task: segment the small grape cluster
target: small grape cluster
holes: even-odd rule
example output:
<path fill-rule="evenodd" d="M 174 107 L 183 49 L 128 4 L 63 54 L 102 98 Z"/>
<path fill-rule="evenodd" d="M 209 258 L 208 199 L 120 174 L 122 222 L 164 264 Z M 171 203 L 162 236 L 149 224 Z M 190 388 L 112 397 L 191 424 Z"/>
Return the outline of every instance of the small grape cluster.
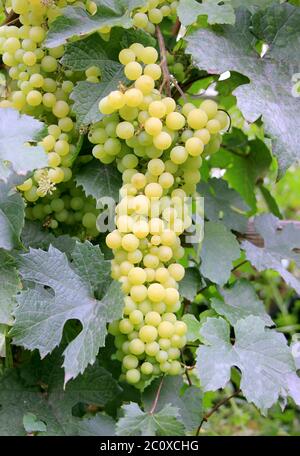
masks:
<path fill-rule="evenodd" d="M 175 14 L 178 6 L 178 2 L 173 0 L 148 0 L 147 4 L 143 7 L 134 12 L 133 17 L 133 24 L 138 28 L 143 29 L 149 33 L 154 34 L 155 32 L 155 26 L 161 23 L 165 17 Z"/>
<path fill-rule="evenodd" d="M 54 191 L 52 195 L 48 195 L 36 204 L 26 206 L 26 218 L 29 220 L 42 222 L 45 227 L 55 230 L 59 229 L 64 230 L 65 224 L 69 234 L 71 229 L 73 235 L 79 235 L 84 227 L 85 232 L 83 237 L 96 237 L 99 233 L 96 226 L 96 221 L 100 211 L 96 207 L 96 202 L 91 196 L 87 197 L 81 188 L 76 187 L 75 182 L 72 180 L 62 184 L 62 185 Z"/>
<path fill-rule="evenodd" d="M 210 140 L 219 140 L 219 134 L 229 121 L 226 113 L 219 111 L 216 102 L 209 100 L 204 101 L 199 108 L 188 102 L 179 110 L 173 98 L 164 96 L 154 87 L 161 77 L 161 69 L 157 62 L 158 54 L 155 48 L 143 46 L 139 43 L 134 43 L 127 49 L 123 49 L 119 55 L 126 76 L 133 84 L 129 87 L 121 86 L 100 101 L 99 108 L 105 118 L 94 125 L 89 134 L 90 141 L 94 144 L 92 154 L 103 163 L 108 164 L 115 160 L 124 180 L 120 193 L 121 199 L 116 209 L 116 229 L 107 235 L 106 243 L 113 250 L 112 277 L 121 282 L 125 298 L 124 317 L 110 325 L 109 330 L 115 337 L 116 356 L 122 363 L 123 375 L 129 383 L 141 388 L 149 376 L 164 373 L 175 375 L 181 373 L 180 351 L 186 343 L 186 324 L 176 318 L 176 313 L 181 307 L 178 282 L 184 277 L 184 267 L 178 262 L 185 254 L 179 238 L 193 223 L 186 199 L 195 193 L 197 184 L 200 180 L 201 155 L 208 150 Z"/>
<path fill-rule="evenodd" d="M 61 7 L 52 2 L 41 2 L 41 0 L 12 0 L 12 10 L 19 15 L 18 20 L 22 26 L 8 25 L 0 26 L 0 52 L 3 62 L 8 68 L 8 97 L 0 102 L 0 107 L 12 107 L 23 113 L 43 118 L 48 125 L 48 135 L 39 143 L 44 149 L 48 155 L 48 167 L 35 173 L 34 177 L 19 187 L 28 201 L 32 202 L 52 192 L 56 184 L 68 181 L 72 175 L 71 168 L 76 147 L 75 146 L 78 136 L 72 116 L 70 94 L 73 89 L 74 84 L 72 80 L 73 72 L 68 70 L 63 70 L 58 61 L 64 53 L 64 45 L 48 50 L 43 47 L 47 29 L 46 23 L 50 24 L 55 18 L 61 14 Z M 91 75 L 95 73 L 90 71 Z"/>

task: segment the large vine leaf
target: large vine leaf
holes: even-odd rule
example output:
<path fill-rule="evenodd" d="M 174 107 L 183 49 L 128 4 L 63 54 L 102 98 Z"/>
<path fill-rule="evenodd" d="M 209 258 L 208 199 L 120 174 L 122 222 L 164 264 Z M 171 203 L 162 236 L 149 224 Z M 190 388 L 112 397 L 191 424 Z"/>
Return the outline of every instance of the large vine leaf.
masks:
<path fill-rule="evenodd" d="M 2 250 L 0 250 L 0 281 L 1 285 L 0 290 L 0 324 L 7 325 L 13 325 L 13 319 L 12 315 L 13 309 L 16 303 L 16 295 L 19 289 L 20 285 L 19 278 L 15 267 L 15 263 L 12 257 Z"/>
<path fill-rule="evenodd" d="M 77 319 L 81 322 L 83 329 L 76 338 L 69 343 L 64 353 L 65 382 L 83 372 L 89 364 L 93 364 L 99 349 L 105 343 L 106 329 L 107 323 L 122 316 L 123 298 L 118 282 L 108 283 L 106 294 L 99 300 L 95 299 L 90 289 L 91 285 L 85 278 L 80 275 L 77 266 L 77 273 L 72 269 L 65 254 L 50 245 L 48 252 L 33 249 L 27 254 L 20 256 L 19 261 L 20 273 L 24 280 L 33 282 L 36 286 L 23 291 L 18 297 L 18 306 L 15 313 L 16 321 L 12 331 L 15 344 L 20 345 L 30 350 L 38 349 L 42 357 L 51 352 L 61 341 L 65 323 L 71 319 Z M 93 264 L 96 269 L 97 264 Z M 45 288 L 46 285 L 50 290 Z"/>
<path fill-rule="evenodd" d="M 132 402 L 129 404 L 123 405 L 122 409 L 125 415 L 117 422 L 116 431 L 117 436 L 156 436 L 154 435 L 163 436 L 175 436 L 184 435 L 184 427 L 178 420 L 178 409 L 170 405 L 166 405 L 163 409 L 158 412 L 152 413 L 143 412 L 137 404 Z"/>
<path fill-rule="evenodd" d="M 220 285 L 224 285 L 229 279 L 232 268 L 232 262 L 240 257 L 240 250 L 239 245 L 234 235 L 220 222 L 205 222 L 205 233 L 201 253 L 200 252 L 201 262 L 200 271 L 203 276 Z"/>
<path fill-rule="evenodd" d="M 274 330 L 266 329 L 264 321 L 254 315 L 238 321 L 234 326 L 235 334 L 235 345 L 230 344 L 230 328 L 228 323 L 221 318 L 208 318 L 200 330 L 201 335 L 206 341 L 207 345 L 198 347 L 196 368 L 204 391 L 214 391 L 225 386 L 230 379 L 231 367 L 236 366 L 241 372 L 241 389 L 248 402 L 252 402 L 264 412 L 268 409 L 282 396 L 290 395 L 297 401 L 297 397 L 290 388 L 291 380 L 297 381 L 295 364 L 289 347 L 283 334 L 278 333 Z"/>
<path fill-rule="evenodd" d="M 241 247 L 245 250 L 247 258 L 258 271 L 263 271 L 267 269 L 273 269 L 278 272 L 288 285 L 295 289 L 300 295 L 300 281 L 283 266 L 282 260 L 288 260 L 293 261 L 300 267 L 300 255 L 293 250 L 300 247 L 300 228 L 292 222 L 283 226 L 281 230 L 277 230 L 280 225 L 280 220 L 270 214 L 266 214 L 255 218 L 254 223 L 255 229 L 262 237 L 264 241 L 264 247 L 258 247 L 248 241 L 243 241 Z"/>
<path fill-rule="evenodd" d="M 238 321 L 251 315 L 259 317 L 264 321 L 266 326 L 272 326 L 274 324 L 271 318 L 267 313 L 264 308 L 263 302 L 257 297 L 255 290 L 252 284 L 246 280 L 242 279 L 234 283 L 232 287 L 227 289 L 225 288 L 219 290 L 223 300 L 212 298 L 211 305 L 217 313 L 225 317 L 233 325 L 237 323 Z"/>
<path fill-rule="evenodd" d="M 27 115 L 20 114 L 17 110 L 10 108 L 0 108 L 0 179 L 7 180 L 7 170 L 5 166 L 6 161 L 10 163 L 12 168 L 17 174 L 26 176 L 27 172 L 48 166 L 48 161 L 47 156 L 42 147 L 35 145 L 27 145 L 24 143 L 33 142 L 43 128 L 43 124 L 39 121 Z"/>
<path fill-rule="evenodd" d="M 252 25 L 250 12 L 244 9 L 239 9 L 235 26 L 225 25 L 215 31 L 206 29 L 197 30 L 187 37 L 187 52 L 191 54 L 196 65 L 200 68 L 214 74 L 232 70 L 244 74 L 250 79 L 250 83 L 238 87 L 234 92 L 237 98 L 238 105 L 247 120 L 253 123 L 262 115 L 266 131 L 273 140 L 273 150 L 278 160 L 281 173 L 293 163 L 299 160 L 300 125 L 299 110 L 299 100 L 292 95 L 292 76 L 297 69 L 298 55 L 291 56 L 290 50 L 290 39 L 286 39 L 292 35 L 294 41 L 298 40 L 299 34 L 298 29 L 288 22 L 280 23 L 277 30 L 282 38 L 279 43 L 275 41 L 268 52 L 264 56 L 260 56 L 254 47 L 256 39 L 249 29 Z M 295 7 L 286 3 L 256 13 L 260 15 L 273 15 L 272 11 L 281 12 L 284 16 L 288 10 L 290 15 L 299 15 L 299 10 Z M 282 57 L 286 52 L 289 57 L 289 65 L 284 64 Z"/>
<path fill-rule="evenodd" d="M 131 12 L 136 8 L 141 6 L 145 6 L 146 0 L 106 0 L 105 2 L 96 0 L 97 8 L 97 12 L 92 16 L 84 9 L 80 7 L 73 7 L 69 6 L 64 9 L 62 14 L 51 24 L 45 44 L 50 48 L 58 46 L 65 43 L 69 39 L 75 36 L 82 36 L 96 31 L 103 27 L 112 27 L 119 26 L 126 29 L 130 28 L 133 24 L 131 16 Z"/>
<path fill-rule="evenodd" d="M 235 24 L 235 15 L 234 10 L 231 4 L 231 0 L 227 0 L 223 1 L 219 0 L 203 0 L 202 3 L 199 3 L 195 0 L 180 0 L 177 10 L 178 17 L 183 26 L 187 26 L 196 22 L 198 16 L 207 16 L 207 20 L 209 24 Z"/>
<path fill-rule="evenodd" d="M 20 237 L 24 222 L 25 210 L 25 206 L 24 201 L 20 194 L 13 188 L 11 186 L 11 181 L 4 182 L 0 180 L 0 248 L 3 248 L 7 250 L 11 250 L 15 248 L 19 248 L 21 245 Z"/>
<path fill-rule="evenodd" d="M 106 166 L 95 160 L 80 168 L 75 178 L 77 186 L 81 186 L 87 196 L 92 196 L 97 201 L 104 197 L 109 197 L 117 201 L 119 200 L 119 191 L 122 184 L 122 180 L 121 175 L 114 166 Z"/>
<path fill-rule="evenodd" d="M 247 218 L 245 213 L 249 208 L 238 193 L 234 190 L 230 188 L 225 180 L 213 178 L 208 181 L 208 183 L 203 182 L 199 184 L 197 188 L 199 192 L 204 198 L 204 206 L 206 218 L 213 222 L 221 221 L 231 230 L 243 233 L 247 230 Z"/>
<path fill-rule="evenodd" d="M 114 399 L 121 391 L 117 383 L 108 372 L 97 363 L 86 370 L 84 376 L 80 376 L 63 388 L 63 370 L 59 368 L 60 357 L 56 353 L 41 363 L 32 362 L 24 368 L 8 370 L 0 379 L 0 436 L 21 436 L 26 435 L 26 418 L 29 414 L 36 416 L 36 421 L 44 423 L 45 430 L 39 434 L 54 436 L 81 435 L 80 421 L 72 416 L 72 408 L 79 403 L 92 404 L 102 407 L 108 402 Z M 32 378 L 33 371 L 36 375 Z M 29 371 L 29 379 L 26 370 Z"/>
<path fill-rule="evenodd" d="M 115 431 L 116 423 L 110 416 L 99 413 L 98 412 L 95 416 L 85 417 L 82 419 L 77 419 L 74 423 L 74 427 L 77 430 L 76 435 L 83 436 L 92 436 L 96 437 L 103 436 L 115 436 Z"/>

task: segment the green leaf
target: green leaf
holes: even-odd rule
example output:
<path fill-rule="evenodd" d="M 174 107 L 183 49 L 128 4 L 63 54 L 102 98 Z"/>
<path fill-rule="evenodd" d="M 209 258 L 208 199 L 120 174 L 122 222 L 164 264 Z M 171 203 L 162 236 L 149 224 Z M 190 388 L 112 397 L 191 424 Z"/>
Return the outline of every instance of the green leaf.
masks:
<path fill-rule="evenodd" d="M 73 260 L 72 266 L 80 277 L 84 280 L 85 283 L 90 284 L 90 291 L 91 295 L 94 291 L 100 292 L 107 287 L 107 283 L 111 282 L 111 262 L 106 260 L 105 259 L 103 254 L 100 249 L 99 245 L 94 245 L 87 241 L 84 243 L 77 242 L 71 256 Z"/>
<path fill-rule="evenodd" d="M 242 249 L 245 250 L 247 258 L 258 271 L 263 271 L 267 269 L 272 269 L 278 272 L 287 284 L 293 288 L 300 294 L 300 281 L 283 266 L 282 260 L 295 261 L 298 266 L 300 266 L 300 255 L 293 250 L 300 247 L 300 229 L 296 224 L 290 223 L 283 226 L 281 230 L 277 230 L 280 226 L 280 220 L 270 214 L 266 214 L 255 218 L 254 222 L 254 226 L 256 230 L 262 237 L 264 241 L 264 247 L 258 247 L 248 241 L 243 241 L 241 245 Z"/>
<path fill-rule="evenodd" d="M 197 268 L 193 267 L 194 268 L 186 268 L 185 271 L 185 275 L 184 277 L 179 284 L 179 291 L 181 296 L 189 300 L 189 301 L 193 301 L 198 292 L 202 286 L 202 282 L 201 277 Z"/>
<path fill-rule="evenodd" d="M 73 110 L 75 112 L 77 121 L 79 127 L 84 127 L 97 122 L 103 118 L 103 114 L 100 113 L 98 105 L 101 99 L 108 95 L 111 91 L 116 90 L 121 82 L 124 81 L 124 76 L 123 69 L 120 67 L 118 71 L 116 71 L 111 79 L 105 82 L 99 83 L 93 83 L 86 81 L 80 81 L 75 87 L 70 97 L 74 101 Z"/>
<path fill-rule="evenodd" d="M 238 8 L 242 6 L 246 7 L 250 10 L 251 10 L 255 9 L 252 7 L 258 7 L 262 9 L 267 7 L 271 4 L 277 2 L 278 4 L 279 0 L 247 0 L 247 2 L 244 1 L 246 0 L 231 0 L 232 5 L 234 8 Z"/>
<path fill-rule="evenodd" d="M 289 62 L 289 64 L 298 62 L 300 41 L 300 10 L 287 3 L 286 5 L 272 5 L 267 9 L 263 11 L 259 11 L 254 15 L 252 20 L 253 26 L 253 33 L 261 40 L 270 46 L 268 53 L 268 56 L 276 60 Z"/>
<path fill-rule="evenodd" d="M 156 407 L 156 411 L 160 411 L 167 407 L 168 405 L 178 409 L 178 420 L 184 425 L 186 432 L 193 432 L 199 425 L 202 418 L 203 410 L 203 406 L 202 402 L 203 398 L 203 394 L 201 390 L 194 386 L 189 386 L 185 385 L 181 377 L 177 376 L 176 377 L 168 376 L 164 377 L 160 392 L 159 399 Z M 145 390 L 142 396 L 142 402 L 144 405 L 145 411 L 149 412 L 153 404 L 161 379 L 157 379 Z"/>
<path fill-rule="evenodd" d="M 7 250 L 11 250 L 15 248 L 19 248 L 21 245 L 20 237 L 24 221 L 25 212 L 24 214 L 25 206 L 24 201 L 21 195 L 14 189 L 12 189 L 10 181 L 4 182 L 0 180 L 0 248 L 3 248 Z M 2 110 L 0 108 L 0 116 Z"/>
<path fill-rule="evenodd" d="M 10 108 L 1 108 L 0 113 L 0 179 L 6 180 L 7 176 L 7 171 L 5 171 L 5 162 L 10 162 L 13 170 L 19 175 L 25 176 L 28 172 L 40 168 L 46 167 L 48 163 L 47 155 L 44 151 L 42 147 L 34 145 L 30 146 L 24 144 L 27 142 L 35 142 L 35 138 L 43 128 L 43 124 L 30 116 L 20 114 L 17 110 Z"/>
<path fill-rule="evenodd" d="M 259 189 L 270 212 L 277 217 L 281 219 L 283 218 L 277 203 L 275 199 L 267 187 L 261 184 L 260 186 L 259 184 Z"/>
<path fill-rule="evenodd" d="M 248 402 L 252 402 L 264 412 L 272 406 L 280 397 L 289 394 L 296 398 L 290 387 L 291 377 L 295 382 L 297 377 L 294 361 L 284 335 L 273 330 L 266 329 L 264 321 L 253 315 L 238 321 L 234 327 L 235 333 L 235 345 L 230 344 L 230 328 L 228 323 L 221 318 L 208 318 L 201 328 L 201 335 L 206 341 L 207 345 L 198 347 L 196 368 L 204 391 L 214 391 L 225 386 L 230 379 L 231 367 L 236 366 L 241 372 L 241 389 Z"/>
<path fill-rule="evenodd" d="M 191 342 L 193 342 L 200 339 L 200 334 L 201 322 L 197 320 L 195 316 L 191 314 L 184 314 L 182 318 L 182 322 L 183 320 L 187 326 L 188 331 L 187 332 L 187 340 Z"/>
<path fill-rule="evenodd" d="M 123 67 L 119 62 L 118 56 L 121 49 L 128 48 L 133 42 L 138 42 L 147 46 L 151 45 L 155 45 L 155 41 L 151 36 L 140 30 L 125 30 L 122 28 L 114 28 L 111 32 L 109 41 L 104 40 L 96 33 L 82 40 L 71 43 L 67 46 L 66 50 L 61 62 L 65 66 L 73 70 L 79 71 L 83 71 L 92 66 L 96 66 L 101 69 L 101 77 L 102 81 L 108 81 L 113 77 L 115 73 L 119 74 Z"/>
<path fill-rule="evenodd" d="M 13 325 L 13 320 L 12 315 L 13 309 L 16 303 L 16 295 L 20 287 L 20 283 L 13 258 L 12 258 L 4 251 L 0 250 L 0 281 L 1 285 L 0 290 L 0 325 Z"/>
<path fill-rule="evenodd" d="M 180 436 L 184 435 L 184 427 L 178 420 L 178 409 L 170 405 L 166 405 L 163 409 L 156 413 L 144 413 L 136 403 L 130 402 L 132 403 L 123 405 L 122 408 L 124 415 L 117 423 L 116 432 L 118 436 L 165 436 Z"/>
<path fill-rule="evenodd" d="M 73 7 L 69 6 L 64 9 L 62 14 L 51 24 L 45 44 L 48 48 L 56 47 L 65 43 L 69 39 L 75 36 L 80 36 L 98 31 L 101 27 L 113 27 L 118 26 L 126 29 L 131 28 L 133 24 L 131 16 L 131 12 L 136 8 L 141 6 L 145 6 L 146 2 L 142 0 L 109 0 L 102 2 L 97 0 L 97 12 L 92 16 L 84 9 L 80 7 Z"/>
<path fill-rule="evenodd" d="M 228 289 L 220 289 L 219 291 L 223 298 L 223 301 L 216 298 L 212 298 L 211 303 L 212 308 L 219 314 L 225 317 L 233 325 L 239 322 L 237 321 L 252 315 L 259 317 L 263 320 L 266 326 L 271 326 L 275 324 L 265 310 L 263 303 L 257 296 L 254 288 L 252 284 L 246 280 L 242 279 L 234 283 L 232 287 Z"/>
<path fill-rule="evenodd" d="M 233 261 L 240 257 L 240 248 L 235 236 L 220 222 L 205 222 L 205 232 L 201 254 L 200 252 L 201 262 L 200 271 L 203 276 L 215 283 L 219 285 L 223 285 L 229 280 Z"/>
<path fill-rule="evenodd" d="M 198 191 L 205 199 L 204 201 L 205 215 L 207 219 L 213 222 L 221 221 L 231 230 L 243 233 L 247 230 L 247 224 L 248 220 L 245 213 L 249 208 L 238 193 L 234 190 L 229 188 L 227 182 L 221 179 L 212 178 L 207 183 L 203 182 L 198 185 Z"/>
<path fill-rule="evenodd" d="M 110 416 L 98 413 L 94 416 L 90 417 L 85 417 L 82 419 L 75 420 L 74 427 L 77 431 L 76 435 L 83 436 L 97 436 L 95 437 L 104 436 L 115 436 L 115 422 Z"/>
<path fill-rule="evenodd" d="M 263 177 L 269 168 L 272 162 L 272 158 L 269 150 L 265 144 L 259 139 L 248 141 L 247 137 L 240 132 L 237 137 L 237 130 L 234 128 L 232 134 L 224 136 L 224 144 L 225 148 L 221 148 L 211 159 L 211 166 L 225 168 L 226 170 L 224 177 L 229 183 L 231 187 L 241 194 L 245 201 L 251 208 L 256 209 L 256 201 L 255 186 L 259 178 Z"/>
<path fill-rule="evenodd" d="M 17 368 L 6 371 L 0 378 L 0 436 L 21 436 L 26 435 L 23 420 L 24 414 L 26 418 L 26 428 L 28 423 L 28 415 L 35 415 L 37 422 L 46 424 L 46 431 L 39 430 L 43 435 L 64 436 L 80 435 L 80 425 L 77 418 L 72 416 L 72 408 L 79 403 L 90 404 L 102 407 L 120 393 L 120 388 L 110 374 L 97 363 L 93 366 L 88 368 L 83 376 L 79 376 L 76 380 L 70 382 L 64 389 L 63 370 L 59 367 L 62 359 L 55 353 L 43 361 L 32 362 L 21 369 Z"/>
<path fill-rule="evenodd" d="M 77 186 L 82 186 L 86 196 L 92 196 L 97 201 L 104 197 L 110 197 L 117 201 L 119 200 L 119 191 L 122 184 L 122 180 L 121 175 L 118 171 L 115 166 L 106 166 L 95 160 L 80 168 L 75 178 Z"/>
<path fill-rule="evenodd" d="M 107 291 L 101 300 L 96 300 L 91 292 L 91 284 L 83 277 L 74 272 L 64 254 L 50 245 L 48 252 L 33 249 L 27 254 L 20 256 L 19 261 L 20 273 L 24 280 L 30 281 L 36 284 L 35 288 L 31 288 L 24 291 L 18 296 L 18 307 L 15 314 L 16 320 L 12 333 L 15 344 L 20 345 L 30 350 L 38 349 L 43 358 L 60 344 L 65 323 L 72 318 L 80 321 L 83 328 L 77 337 L 69 343 L 64 353 L 65 383 L 83 372 L 89 364 L 93 364 L 100 347 L 104 345 L 105 341 L 107 323 L 121 317 L 123 306 L 123 296 L 118 282 L 108 283 Z M 50 286 L 50 290 L 41 286 Z"/>
<path fill-rule="evenodd" d="M 299 148 L 300 136 L 300 124 L 298 99 L 292 96 L 292 78 L 295 69 L 283 62 L 282 57 L 286 52 L 293 64 L 300 59 L 297 53 L 291 59 L 290 48 L 290 40 L 282 41 L 273 45 L 269 50 L 272 54 L 261 57 L 254 48 L 255 39 L 250 30 L 251 25 L 251 14 L 242 8 L 237 13 L 236 26 L 222 26 L 216 31 L 205 29 L 198 30 L 187 37 L 188 45 L 186 51 L 192 55 L 196 66 L 214 74 L 220 74 L 226 71 L 235 71 L 243 74 L 249 78 L 251 82 L 237 88 L 233 94 L 237 96 L 238 106 L 247 120 L 253 122 L 262 116 L 267 134 L 273 139 L 273 150 L 278 160 L 281 173 L 300 158 Z M 298 31 L 294 28 L 289 32 L 286 22 L 281 29 L 276 28 L 281 37 L 294 33 L 293 39 L 296 44 L 298 37 Z M 296 8 L 285 3 L 278 7 L 284 16 L 287 10 L 298 16 L 299 12 Z M 276 109 L 274 109 L 274 100 L 276 100 Z"/>
<path fill-rule="evenodd" d="M 47 427 L 43 421 L 37 419 L 36 415 L 33 415 L 35 414 L 29 412 L 24 415 L 23 420 L 23 424 L 25 429 L 27 433 L 44 432 L 46 432 L 47 428 Z"/>
<path fill-rule="evenodd" d="M 194 0 L 180 0 L 177 10 L 178 17 L 183 26 L 187 26 L 192 24 L 196 22 L 198 16 L 207 16 L 207 20 L 209 24 L 235 24 L 235 15 L 234 10 L 231 4 L 231 0 L 203 0 L 201 4 Z"/>

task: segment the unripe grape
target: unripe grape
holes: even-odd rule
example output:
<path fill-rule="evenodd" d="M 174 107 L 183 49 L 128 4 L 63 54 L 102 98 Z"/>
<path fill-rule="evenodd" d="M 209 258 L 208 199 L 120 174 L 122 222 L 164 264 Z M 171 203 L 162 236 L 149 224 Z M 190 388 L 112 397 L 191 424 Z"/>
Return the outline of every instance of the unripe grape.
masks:
<path fill-rule="evenodd" d="M 134 52 L 135 55 L 140 61 L 142 53 L 144 50 L 144 46 L 140 43 L 134 43 L 130 45 L 129 49 Z"/>
<path fill-rule="evenodd" d="M 141 377 L 139 370 L 135 369 L 131 369 L 126 372 L 126 378 L 127 382 L 131 384 L 135 384 L 139 382 Z"/>
<path fill-rule="evenodd" d="M 197 156 L 201 155 L 204 149 L 204 145 L 200 138 L 196 138 L 198 137 L 194 137 L 188 139 L 185 144 L 186 151 L 192 156 Z"/>
<path fill-rule="evenodd" d="M 116 132 L 117 136 L 122 139 L 128 139 L 134 136 L 134 128 L 132 124 L 128 122 L 124 121 L 125 122 L 121 122 L 117 125 Z"/>
<path fill-rule="evenodd" d="M 201 103 L 200 108 L 206 112 L 208 119 L 213 119 L 217 114 L 218 110 L 218 106 L 216 102 L 212 100 L 206 100 Z"/>
<path fill-rule="evenodd" d="M 158 329 L 158 333 L 160 337 L 165 338 L 170 338 L 174 335 L 175 329 L 173 324 L 168 321 L 163 321 L 159 324 Z"/>
<path fill-rule="evenodd" d="M 125 65 L 131 62 L 135 61 L 135 56 L 136 58 L 134 51 L 130 49 L 124 49 L 120 51 L 119 56 L 119 61 L 124 65 Z"/>
<path fill-rule="evenodd" d="M 185 117 L 181 114 L 177 112 L 172 112 L 168 114 L 166 118 L 166 123 L 167 127 L 171 130 L 179 130 L 183 128 L 185 124 Z"/>
<path fill-rule="evenodd" d="M 127 64 L 124 69 L 125 76 L 130 80 L 134 81 L 138 79 L 142 74 L 143 70 L 141 65 L 137 62 L 133 61 Z"/>
<path fill-rule="evenodd" d="M 186 147 L 180 146 L 176 146 L 171 150 L 170 154 L 170 158 L 172 162 L 176 164 L 180 164 L 184 163 L 187 159 L 188 155 L 188 153 L 185 148 Z"/>
<path fill-rule="evenodd" d="M 139 331 L 139 336 L 142 341 L 148 344 L 155 341 L 157 337 L 158 333 L 156 328 L 154 326 L 150 325 L 144 325 Z"/>
<path fill-rule="evenodd" d="M 160 66 L 154 63 L 153 63 L 145 66 L 144 70 L 144 74 L 156 81 L 156 80 L 160 79 L 162 74 Z"/>
<path fill-rule="evenodd" d="M 165 290 L 163 286 L 161 284 L 157 283 L 152 283 L 148 288 L 148 297 L 151 301 L 155 302 L 159 302 L 164 300 L 165 296 Z"/>
<path fill-rule="evenodd" d="M 154 136 L 158 135 L 161 132 L 162 128 L 162 121 L 155 117 L 151 117 L 147 119 L 144 126 L 145 130 L 149 135 Z"/>
<path fill-rule="evenodd" d="M 154 341 L 153 342 L 147 343 L 146 342 L 145 349 L 145 353 L 149 356 L 154 356 L 159 352 L 160 348 L 158 343 Z"/>
<path fill-rule="evenodd" d="M 149 362 L 144 362 L 141 366 L 141 370 L 142 374 L 147 375 L 151 375 L 153 372 L 153 365 Z"/>
<path fill-rule="evenodd" d="M 210 134 L 216 134 L 221 130 L 221 126 L 220 122 L 216 119 L 212 119 L 208 121 L 206 127 Z"/>
<path fill-rule="evenodd" d="M 129 319 L 125 318 L 127 319 L 122 319 L 119 323 L 119 331 L 123 334 L 128 334 L 132 332 L 133 330 L 133 326 Z"/>
<path fill-rule="evenodd" d="M 154 101 L 149 104 L 149 108 L 148 108 L 150 116 L 159 118 L 163 118 L 166 114 L 166 108 L 165 104 L 161 101 Z"/>
<path fill-rule="evenodd" d="M 138 365 L 138 359 L 136 356 L 132 355 L 126 355 L 123 359 L 123 365 L 125 368 L 126 369 L 135 369 Z"/>
<path fill-rule="evenodd" d="M 207 125 L 208 119 L 206 112 L 201 109 L 193 109 L 188 113 L 187 120 L 189 126 L 194 129 L 200 129 L 204 128 Z"/>
<path fill-rule="evenodd" d="M 143 313 L 139 310 L 134 310 L 130 313 L 129 318 L 129 319 L 133 325 L 138 325 L 142 323 L 143 321 Z"/>
<path fill-rule="evenodd" d="M 137 88 L 133 88 L 127 90 L 124 95 L 126 105 L 130 107 L 135 107 L 139 106 L 143 99 L 143 95 L 142 91 Z"/>
<path fill-rule="evenodd" d="M 166 109 L 166 113 L 169 114 L 176 110 L 176 104 L 175 100 L 169 97 L 167 97 L 162 99 L 162 103 L 165 105 Z"/>
<path fill-rule="evenodd" d="M 208 144 L 211 138 L 210 132 L 206 129 L 208 128 L 203 128 L 205 129 L 200 129 L 195 131 L 194 134 L 195 137 L 200 139 L 204 145 Z"/>
<path fill-rule="evenodd" d="M 227 128 L 229 121 L 229 116 L 226 112 L 222 111 L 218 111 L 215 117 L 215 119 L 219 121 L 221 126 L 221 129 L 223 129 Z"/>
<path fill-rule="evenodd" d="M 135 82 L 135 87 L 141 91 L 144 95 L 146 95 L 150 94 L 153 89 L 154 89 L 155 83 L 153 79 L 150 76 L 146 75 L 141 75 Z"/>

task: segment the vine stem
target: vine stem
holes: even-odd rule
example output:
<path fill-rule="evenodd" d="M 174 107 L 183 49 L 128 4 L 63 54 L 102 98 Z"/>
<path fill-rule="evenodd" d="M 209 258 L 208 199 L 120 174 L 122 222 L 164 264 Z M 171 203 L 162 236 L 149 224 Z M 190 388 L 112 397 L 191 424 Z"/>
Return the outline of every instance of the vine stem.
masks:
<path fill-rule="evenodd" d="M 167 56 L 165 44 L 164 39 L 159 26 L 156 26 L 156 33 L 158 41 L 160 51 L 161 61 L 161 66 L 163 74 L 163 81 L 161 87 L 161 91 L 163 87 L 165 87 L 167 96 L 171 96 L 171 76 L 168 68 L 167 61 Z"/>
<path fill-rule="evenodd" d="M 162 377 L 159 386 L 157 390 L 155 398 L 152 406 L 149 413 L 150 415 L 154 414 L 155 411 L 157 406 L 161 391 L 163 383 L 164 377 L 163 375 Z"/>
<path fill-rule="evenodd" d="M 239 388 L 238 390 L 218 403 L 216 405 L 212 410 L 203 417 L 198 427 L 195 435 L 198 436 L 199 436 L 201 429 L 204 423 L 207 422 L 210 417 L 222 406 L 228 402 L 234 397 L 238 396 L 240 394 L 241 390 Z"/>

